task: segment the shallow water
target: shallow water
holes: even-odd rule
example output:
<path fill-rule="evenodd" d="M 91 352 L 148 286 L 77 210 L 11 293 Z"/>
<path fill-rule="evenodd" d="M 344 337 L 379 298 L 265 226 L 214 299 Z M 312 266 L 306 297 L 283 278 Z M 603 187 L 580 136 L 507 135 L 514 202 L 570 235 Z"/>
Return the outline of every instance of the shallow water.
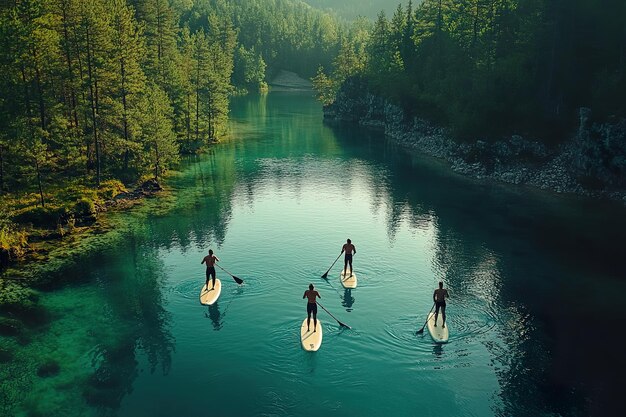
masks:
<path fill-rule="evenodd" d="M 40 301 L 46 311 L 44 323 L 29 327 L 21 336 L 0 336 L 0 348 L 14 353 L 13 359 L 0 365 L 0 414 L 23 416 L 150 416 L 197 415 L 264 416 L 443 416 L 571 416 L 604 415 L 619 405 L 617 376 L 626 366 L 611 331 L 626 319 L 623 249 L 626 225 L 623 207 L 526 189 L 473 181 L 455 175 L 437 161 L 408 154 L 376 133 L 349 127 L 332 128 L 323 124 L 320 106 L 307 93 L 282 93 L 236 99 L 232 107 L 232 140 L 214 147 L 208 156 L 189 158 L 171 183 L 176 195 L 166 203 L 155 199 L 138 211 L 114 216 L 117 231 L 100 239 L 90 252 L 56 273 L 72 283 L 40 293 Z M 298 329 L 306 311 L 302 293 L 312 282 L 322 295 L 321 304 L 353 330 L 344 329 L 320 309 L 325 341 L 317 353 L 301 350 Z M 432 305 L 432 292 L 442 277 L 452 296 L 448 304 L 449 344 L 435 345 L 427 333 L 416 335 Z M 208 308 L 197 301 L 205 273 L 200 259 L 213 247 L 223 267 L 246 281 L 241 287 L 218 268 L 224 288 L 217 304 Z M 347 236 L 357 245 L 354 267 L 360 281 L 356 289 L 344 290 L 339 281 L 340 259 L 325 280 L 320 278 L 337 256 Z M 51 362 L 59 364 L 58 375 L 37 376 L 40 365 Z"/>

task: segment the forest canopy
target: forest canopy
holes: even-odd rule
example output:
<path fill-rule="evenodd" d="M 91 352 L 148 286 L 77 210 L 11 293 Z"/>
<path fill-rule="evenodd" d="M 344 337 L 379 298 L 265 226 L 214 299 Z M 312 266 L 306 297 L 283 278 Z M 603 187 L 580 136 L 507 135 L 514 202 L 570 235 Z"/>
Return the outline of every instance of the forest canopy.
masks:
<path fill-rule="evenodd" d="M 331 103 L 339 87 L 347 77 L 358 77 L 366 82 L 371 90 L 398 103 L 410 114 L 418 115 L 452 127 L 459 138 L 494 137 L 505 134 L 517 133 L 538 136 L 547 142 L 558 142 L 577 124 L 578 107 L 591 107 L 597 118 L 626 115 L 626 2 L 618 0 L 425 0 L 420 3 L 409 2 L 398 6 L 391 16 L 379 13 L 372 30 L 343 44 L 332 66 L 320 69 L 314 81 L 320 98 L 324 103 Z"/>
<path fill-rule="evenodd" d="M 0 3 L 0 135 L 0 195 L 36 192 L 38 204 L 44 207 L 57 186 L 75 181 L 88 186 L 97 186 L 113 178 L 128 183 L 150 176 L 157 179 L 177 162 L 180 154 L 199 151 L 226 134 L 229 99 L 232 94 L 265 89 L 268 74 L 284 68 L 310 77 L 319 65 L 330 66 L 346 27 L 335 18 L 295 0 L 75 0 L 11 0 Z"/>

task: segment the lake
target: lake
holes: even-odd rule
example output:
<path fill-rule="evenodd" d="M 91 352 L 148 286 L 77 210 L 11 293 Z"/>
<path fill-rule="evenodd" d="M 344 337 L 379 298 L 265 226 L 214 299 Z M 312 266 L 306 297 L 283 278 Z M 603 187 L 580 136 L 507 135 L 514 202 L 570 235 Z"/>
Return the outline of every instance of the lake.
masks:
<path fill-rule="evenodd" d="M 620 404 L 620 375 L 626 368 L 618 334 L 626 316 L 625 209 L 620 205 L 465 178 L 452 173 L 439 161 L 409 153 L 377 133 L 352 126 L 332 127 L 324 124 L 321 107 L 308 92 L 283 92 L 234 99 L 231 108 L 231 137 L 205 155 L 188 157 L 168 183 L 173 195 L 147 201 L 143 208 L 110 216 L 115 231 L 88 239 L 89 251 L 53 271 L 65 284 L 42 290 L 39 297 L 46 319 L 17 336 L 0 336 L 0 347 L 14 356 L 0 365 L 0 414 L 14 416 L 360 416 L 575 416 L 606 415 Z M 321 349 L 313 353 L 301 349 L 299 330 L 307 308 L 302 296 L 311 282 L 320 293 L 323 307 L 353 329 L 343 328 L 321 308 L 318 314 L 325 334 Z M 441 279 L 450 293 L 447 314 L 450 343 L 435 345 L 427 332 L 418 334 L 432 305 L 432 293 Z M 215 306 L 201 306 L 198 297 L 205 278 L 201 259 L 213 248 L 223 268 L 245 281 L 241 286 L 219 268 L 223 292 Z M 358 288 L 346 291 L 338 280 L 343 258 L 338 261 L 325 279 L 320 278 L 338 256 L 347 237 L 355 244 L 354 268 L 358 276 Z M 51 373 L 44 372 L 49 363 L 59 367 Z"/>

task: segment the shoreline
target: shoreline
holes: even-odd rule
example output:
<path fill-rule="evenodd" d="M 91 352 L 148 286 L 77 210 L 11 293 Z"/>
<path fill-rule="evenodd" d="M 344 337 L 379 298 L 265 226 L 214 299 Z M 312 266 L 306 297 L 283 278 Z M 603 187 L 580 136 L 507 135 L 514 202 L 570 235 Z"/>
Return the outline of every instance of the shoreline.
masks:
<path fill-rule="evenodd" d="M 129 211 L 145 203 L 146 199 L 158 196 L 167 190 L 158 182 L 154 180 L 147 180 L 130 191 L 123 191 L 99 203 L 94 202 L 95 211 L 89 214 L 81 213 L 71 213 L 62 219 L 58 219 L 56 228 L 41 226 L 35 226 L 31 223 L 15 223 L 21 232 L 28 233 L 23 255 L 5 261 L 0 269 L 0 282 L 4 280 L 22 282 L 29 286 L 36 287 L 40 284 L 46 284 L 31 275 L 27 276 L 29 268 L 35 263 L 48 263 L 51 253 L 63 249 L 71 251 L 83 241 L 91 236 L 110 232 L 109 216 L 114 213 L 120 213 Z M 0 309 L 2 304 L 0 299 Z"/>
<path fill-rule="evenodd" d="M 512 135 L 493 142 L 478 139 L 472 142 L 459 142 L 454 140 L 449 130 L 417 117 L 409 116 L 402 108 L 386 99 L 369 92 L 366 84 L 359 80 L 349 79 L 341 87 L 334 102 L 324 107 L 324 122 L 330 125 L 343 124 L 353 124 L 380 131 L 387 137 L 410 151 L 436 158 L 447 164 L 453 172 L 479 180 L 493 180 L 504 184 L 523 185 L 560 194 L 571 194 L 619 202 L 626 206 L 626 181 L 619 172 L 626 172 L 626 119 L 613 123 L 591 123 L 591 109 L 581 108 L 578 132 L 553 150 L 540 141 L 527 139 L 519 135 Z"/>

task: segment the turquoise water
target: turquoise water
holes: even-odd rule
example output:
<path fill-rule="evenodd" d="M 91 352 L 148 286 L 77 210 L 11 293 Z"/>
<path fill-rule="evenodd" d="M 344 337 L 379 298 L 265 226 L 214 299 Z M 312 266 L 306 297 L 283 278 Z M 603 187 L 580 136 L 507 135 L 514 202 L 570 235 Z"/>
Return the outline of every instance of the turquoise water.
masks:
<path fill-rule="evenodd" d="M 143 209 L 115 216 L 116 232 L 98 238 L 91 251 L 55 273 L 68 284 L 42 291 L 39 298 L 45 318 L 17 336 L 0 336 L 0 348 L 13 354 L 0 365 L 0 414 L 22 416 L 171 416 L 175 415 L 272 416 L 568 416 L 601 415 L 617 404 L 618 373 L 626 368 L 620 350 L 611 345 L 611 331 L 626 318 L 623 252 L 626 224 L 623 207 L 467 179 L 452 174 L 438 162 L 409 154 L 385 140 L 380 133 L 323 125 L 320 105 L 305 93 L 282 93 L 235 99 L 232 108 L 232 139 L 213 148 L 210 154 L 188 159 L 171 182 L 174 198 L 149 201 Z M 342 328 L 320 308 L 325 340 L 317 353 L 304 352 L 299 344 L 299 328 L 306 311 L 302 294 L 311 282 L 322 295 L 321 304 L 353 330 Z M 451 295 L 448 305 L 450 344 L 435 345 L 427 333 L 416 335 L 432 305 L 432 292 L 442 277 Z M 205 273 L 200 261 L 210 247 L 221 260 L 220 265 L 246 281 L 241 287 L 218 268 L 224 288 L 217 304 L 208 308 L 197 301 Z M 325 280 L 321 278 L 349 236 L 357 248 L 353 265 L 360 281 L 357 289 L 345 291 L 339 283 L 340 259 Z M 51 361 L 59 365 L 58 374 L 38 376 L 38 368 Z M 596 366 L 599 358 L 609 366 Z"/>

